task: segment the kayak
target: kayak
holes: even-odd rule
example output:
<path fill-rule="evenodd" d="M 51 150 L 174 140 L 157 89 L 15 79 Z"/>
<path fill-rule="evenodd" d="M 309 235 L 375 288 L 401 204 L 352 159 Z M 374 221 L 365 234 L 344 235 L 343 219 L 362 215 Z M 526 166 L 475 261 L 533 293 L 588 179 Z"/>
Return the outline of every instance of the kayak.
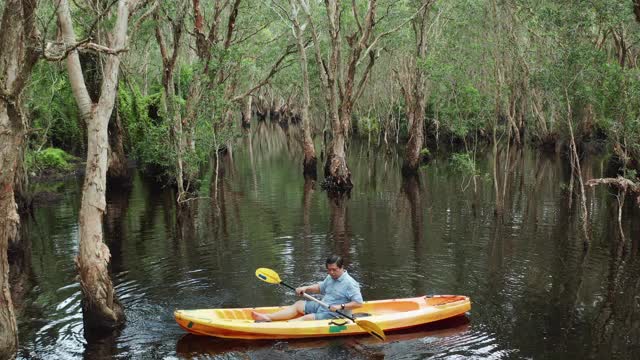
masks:
<path fill-rule="evenodd" d="M 286 339 L 366 334 L 365 330 L 350 320 L 341 318 L 325 320 L 257 322 L 251 317 L 251 312 L 271 313 L 279 310 L 284 307 L 258 307 L 254 308 L 236 308 L 181 310 L 175 310 L 174 316 L 177 323 L 186 331 L 193 334 L 225 338 L 248 339 Z M 357 309 L 353 316 L 358 320 L 365 320 L 376 323 L 384 332 L 408 328 L 462 315 L 471 309 L 470 300 L 467 296 L 449 295 L 434 295 L 409 298 L 369 301 L 364 302 L 362 307 Z"/>

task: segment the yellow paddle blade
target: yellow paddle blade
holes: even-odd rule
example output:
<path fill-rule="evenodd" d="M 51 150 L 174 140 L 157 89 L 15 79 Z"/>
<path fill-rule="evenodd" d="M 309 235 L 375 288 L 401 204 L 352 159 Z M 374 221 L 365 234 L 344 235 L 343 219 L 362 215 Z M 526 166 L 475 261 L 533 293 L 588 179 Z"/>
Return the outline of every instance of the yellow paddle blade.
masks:
<path fill-rule="evenodd" d="M 270 269 L 266 268 L 258 268 L 255 273 L 256 275 L 259 279 L 268 283 L 275 284 L 280 284 L 281 282 L 279 275 L 274 271 Z"/>
<path fill-rule="evenodd" d="M 356 318 L 356 323 L 359 327 L 368 332 L 368 333 L 382 341 L 386 341 L 386 336 L 383 330 L 376 324 L 370 321 L 364 320 L 357 320 Z"/>

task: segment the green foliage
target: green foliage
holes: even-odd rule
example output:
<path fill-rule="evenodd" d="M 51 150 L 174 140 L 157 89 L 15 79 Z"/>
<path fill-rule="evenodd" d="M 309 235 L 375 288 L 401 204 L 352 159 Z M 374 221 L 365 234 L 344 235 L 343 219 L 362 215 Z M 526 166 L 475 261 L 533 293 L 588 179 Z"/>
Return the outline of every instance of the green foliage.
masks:
<path fill-rule="evenodd" d="M 491 117 L 492 113 L 491 104 L 492 100 L 487 96 L 480 93 L 476 87 L 469 83 L 464 83 L 460 85 L 456 80 L 440 84 L 439 92 L 433 94 L 431 99 L 433 106 L 438 112 L 439 119 L 454 137 L 463 139 L 471 135 L 479 129 L 487 127 L 487 120 Z"/>
<path fill-rule="evenodd" d="M 68 78 L 61 68 L 50 63 L 44 62 L 39 62 L 34 69 L 31 82 L 27 91 L 26 104 L 30 114 L 33 133 L 30 139 L 30 144 L 34 147 L 45 145 L 62 148 L 75 154 L 80 154 L 84 152 L 85 137 L 77 106 L 69 85 Z"/>
<path fill-rule="evenodd" d="M 553 0 L 515 0 L 509 1 L 453 0 L 434 2 L 428 16 L 428 55 L 416 65 L 425 72 L 426 127 L 431 130 L 437 120 L 440 140 L 463 139 L 493 130 L 504 131 L 504 115 L 515 109 L 525 122 L 526 134 L 533 137 L 545 127 L 562 141 L 568 137 L 567 117 L 570 107 L 575 133 L 584 140 L 597 136 L 621 147 L 636 159 L 640 158 L 640 72 L 629 59 L 619 59 L 620 40 L 633 54 L 640 40 L 640 30 L 628 0 L 588 0 L 577 2 Z M 236 32 L 230 47 L 223 46 L 225 34 L 223 30 L 211 50 L 211 61 L 207 64 L 184 55 L 194 48 L 193 37 L 183 36 L 175 74 L 175 96 L 170 101 L 184 120 L 186 116 L 186 101 L 193 84 L 202 91 L 191 124 L 195 148 L 183 154 L 187 174 L 196 174 L 212 151 L 239 137 L 238 121 L 227 119 L 227 113 L 237 111 L 237 104 L 225 100 L 254 86 L 263 78 L 292 42 L 290 23 L 274 15 L 273 2 L 242 1 L 235 28 Z M 175 176 L 176 158 L 172 116 L 163 112 L 162 63 L 155 37 L 156 25 L 160 24 L 169 50 L 172 46 L 172 29 L 166 20 L 149 17 L 136 25 L 123 60 L 117 107 L 127 133 L 126 149 L 144 170 L 159 171 L 169 177 Z M 355 125 L 363 136 L 375 138 L 383 131 L 398 132 L 390 135 L 405 139 L 408 132 L 404 101 L 394 80 L 394 73 L 403 71 L 405 60 L 415 59 L 415 23 L 410 22 L 396 31 L 391 31 L 415 13 L 422 2 L 380 0 L 373 37 L 386 33 L 371 50 L 379 55 L 363 94 L 354 108 Z M 39 62 L 34 69 L 25 97 L 31 129 L 28 141 L 30 148 L 56 147 L 77 155 L 84 153 L 86 136 L 63 63 Z M 272 78 L 261 93 L 300 104 L 300 71 L 295 54 L 281 63 L 284 69 Z M 319 114 L 325 105 L 319 67 L 315 60 L 315 47 L 309 43 L 307 56 L 311 87 L 312 108 Z M 357 40 L 358 23 L 353 17 L 351 2 L 341 2 L 342 59 L 349 59 L 348 42 Z M 96 8 L 72 5 L 74 24 L 79 39 L 85 37 L 94 23 Z M 311 11 L 318 30 L 323 58 L 327 56 L 330 43 L 327 33 L 326 13 L 323 2 L 311 2 Z M 182 10 L 178 2 L 161 2 L 162 14 L 169 14 L 174 21 Z M 470 155 L 452 156 L 452 162 L 462 171 L 471 171 Z M 108 14 L 95 26 L 102 35 L 113 26 L 114 14 Z M 536 95 L 540 100 L 540 113 L 544 115 L 544 126 L 539 125 L 531 104 Z M 361 20 L 367 9 L 367 1 L 354 1 Z M 202 2 L 206 22 L 212 19 L 211 2 Z M 362 53 L 356 72 L 361 75 L 369 57 Z M 187 15 L 183 30 L 193 28 L 193 18 Z M 54 12 L 54 5 L 44 4 L 47 13 Z M 48 34 L 53 34 L 55 24 L 49 24 Z M 304 36 L 311 37 L 308 24 Z M 220 29 L 226 29 L 225 16 Z"/>
<path fill-rule="evenodd" d="M 357 127 L 359 132 L 364 136 L 375 138 L 379 135 L 380 131 L 380 120 L 375 117 L 359 116 L 357 120 Z"/>
<path fill-rule="evenodd" d="M 629 169 L 625 168 L 624 171 L 623 176 L 628 179 L 635 182 L 636 181 L 638 180 L 638 175 L 637 170 L 633 169 Z"/>
<path fill-rule="evenodd" d="M 126 130 L 129 135 L 129 142 L 128 146 L 133 157 L 139 164 L 143 170 L 154 172 L 172 166 L 170 152 L 166 150 L 171 148 L 169 141 L 170 137 L 169 125 L 160 117 L 160 110 L 162 93 L 154 93 L 150 95 L 143 96 L 137 87 L 129 88 L 121 82 L 118 91 L 118 108 Z"/>
<path fill-rule="evenodd" d="M 45 171 L 69 171 L 74 167 L 68 162 L 77 160 L 77 158 L 67 153 L 63 150 L 58 148 L 47 148 L 40 151 L 28 152 L 26 158 L 27 169 L 31 172 L 39 173 Z"/>
<path fill-rule="evenodd" d="M 478 175 L 478 171 L 476 165 L 476 163 L 471 153 L 467 152 L 461 153 L 455 153 L 451 155 L 450 161 L 452 169 L 465 175 L 469 175 L 471 176 Z"/>

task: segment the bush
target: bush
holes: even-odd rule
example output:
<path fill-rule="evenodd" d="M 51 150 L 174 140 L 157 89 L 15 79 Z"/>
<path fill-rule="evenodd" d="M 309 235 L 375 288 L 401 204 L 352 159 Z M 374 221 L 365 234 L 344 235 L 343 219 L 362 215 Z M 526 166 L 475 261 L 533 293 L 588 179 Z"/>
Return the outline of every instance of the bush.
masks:
<path fill-rule="evenodd" d="M 358 118 L 357 122 L 357 126 L 358 130 L 363 136 L 367 136 L 371 135 L 373 139 L 379 134 L 380 130 L 380 121 L 376 118 L 372 118 L 363 116 Z"/>
<path fill-rule="evenodd" d="M 476 169 L 476 165 L 470 153 L 456 153 L 452 154 L 450 161 L 454 170 L 461 173 L 471 175 L 476 175 L 477 170 Z"/>
<path fill-rule="evenodd" d="M 67 153 L 63 150 L 58 148 L 47 148 L 43 150 L 29 153 L 28 154 L 26 159 L 27 167 L 30 171 L 36 172 L 40 172 L 48 170 L 51 171 L 70 171 L 73 167 L 69 162 L 77 159 L 77 158 Z"/>

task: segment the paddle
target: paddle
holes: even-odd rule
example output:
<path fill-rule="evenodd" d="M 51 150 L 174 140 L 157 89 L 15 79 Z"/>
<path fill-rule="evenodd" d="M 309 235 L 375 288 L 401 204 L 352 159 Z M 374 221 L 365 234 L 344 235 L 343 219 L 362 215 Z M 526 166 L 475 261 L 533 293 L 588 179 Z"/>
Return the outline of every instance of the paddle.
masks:
<path fill-rule="evenodd" d="M 386 337 L 382 329 L 376 324 L 370 321 L 357 319 L 342 312 L 339 310 L 334 311 L 341 316 L 352 321 L 368 333 L 382 341 L 386 341 Z M 295 291 L 295 288 L 282 281 L 276 272 L 267 268 L 260 268 L 256 270 L 256 275 L 259 279 L 268 283 L 282 285 L 294 291 Z M 330 309 L 329 305 L 303 292 L 304 297 L 309 300 L 314 301 L 326 308 Z"/>

